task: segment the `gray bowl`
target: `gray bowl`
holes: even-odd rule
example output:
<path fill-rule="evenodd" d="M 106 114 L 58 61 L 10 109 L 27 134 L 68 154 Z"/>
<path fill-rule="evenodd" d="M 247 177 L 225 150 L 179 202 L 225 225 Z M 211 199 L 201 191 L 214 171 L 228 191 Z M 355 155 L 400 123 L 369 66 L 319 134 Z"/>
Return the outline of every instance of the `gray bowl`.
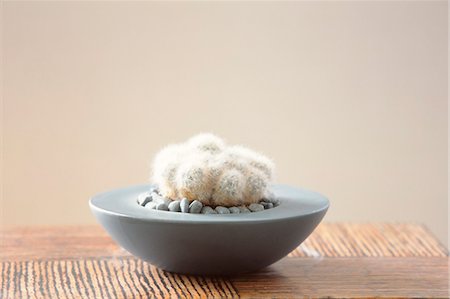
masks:
<path fill-rule="evenodd" d="M 280 201 L 280 205 L 272 209 L 246 214 L 189 214 L 155 210 L 139 206 L 136 202 L 137 196 L 150 189 L 151 185 L 142 185 L 111 191 L 94 196 L 90 201 L 90 207 L 95 217 L 117 243 L 132 254 L 162 269 L 172 272 L 205 275 L 227 275 L 253 271 L 263 268 L 281 259 L 293 250 L 309 236 L 324 216 L 329 206 L 328 199 L 317 193 L 284 185 L 272 185 L 271 190 Z"/>

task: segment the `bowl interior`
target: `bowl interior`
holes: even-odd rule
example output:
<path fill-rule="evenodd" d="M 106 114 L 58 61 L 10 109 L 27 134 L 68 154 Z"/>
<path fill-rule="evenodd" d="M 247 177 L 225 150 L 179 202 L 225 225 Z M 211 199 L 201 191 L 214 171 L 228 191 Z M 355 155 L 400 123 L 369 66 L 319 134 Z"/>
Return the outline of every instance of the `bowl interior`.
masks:
<path fill-rule="evenodd" d="M 143 220 L 177 222 L 201 223 L 234 222 L 258 222 L 273 221 L 295 217 L 299 217 L 319 212 L 328 208 L 329 202 L 324 196 L 318 193 L 285 185 L 272 185 L 271 190 L 280 202 L 279 206 L 264 211 L 240 214 L 194 214 L 155 210 L 139 206 L 136 201 L 138 195 L 149 190 L 152 185 L 139 185 L 115 190 L 99 194 L 93 197 L 90 201 L 91 208 L 100 212 L 109 214 L 120 217 L 130 218 Z"/>

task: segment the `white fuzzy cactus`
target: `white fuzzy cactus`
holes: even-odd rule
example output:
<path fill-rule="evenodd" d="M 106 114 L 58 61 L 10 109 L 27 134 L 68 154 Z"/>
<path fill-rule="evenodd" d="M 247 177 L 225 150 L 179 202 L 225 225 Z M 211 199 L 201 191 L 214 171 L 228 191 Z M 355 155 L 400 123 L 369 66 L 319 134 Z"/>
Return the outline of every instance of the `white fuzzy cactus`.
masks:
<path fill-rule="evenodd" d="M 223 140 L 212 134 L 200 134 L 191 138 L 185 143 L 170 145 L 162 149 L 156 156 L 153 163 L 153 173 L 152 180 L 158 187 L 162 195 L 171 199 L 187 198 L 191 200 L 200 200 L 204 205 L 219 206 L 227 206 L 246 205 L 257 202 L 268 195 L 269 184 L 273 178 L 274 163 L 263 155 L 241 146 L 227 146 Z"/>

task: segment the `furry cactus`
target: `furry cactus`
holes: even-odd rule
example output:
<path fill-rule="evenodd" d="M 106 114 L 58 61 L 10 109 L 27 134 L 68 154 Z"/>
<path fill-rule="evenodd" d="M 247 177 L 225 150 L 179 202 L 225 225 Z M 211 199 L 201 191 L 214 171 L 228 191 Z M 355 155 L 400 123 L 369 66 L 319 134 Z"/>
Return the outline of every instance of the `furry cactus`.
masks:
<path fill-rule="evenodd" d="M 274 163 L 263 155 L 241 146 L 227 146 L 223 140 L 212 134 L 200 134 L 193 137 L 184 143 L 170 145 L 162 149 L 153 159 L 152 180 L 158 187 L 162 195 L 171 199 L 187 198 L 191 200 L 198 200 L 206 205 L 217 206 L 234 206 L 255 203 L 268 195 L 269 184 L 273 178 Z"/>

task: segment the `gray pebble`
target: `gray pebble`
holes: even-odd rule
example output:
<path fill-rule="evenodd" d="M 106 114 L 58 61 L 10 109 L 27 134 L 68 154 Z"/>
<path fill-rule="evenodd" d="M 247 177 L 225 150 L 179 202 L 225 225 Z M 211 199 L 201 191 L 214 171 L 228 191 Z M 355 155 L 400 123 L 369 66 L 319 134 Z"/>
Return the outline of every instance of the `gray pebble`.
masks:
<path fill-rule="evenodd" d="M 238 208 L 240 211 L 240 213 L 250 213 L 251 211 L 245 206 L 239 206 Z"/>
<path fill-rule="evenodd" d="M 159 203 L 165 203 L 167 206 L 173 201 L 160 195 L 156 193 L 152 193 L 152 197 L 154 202 Z"/>
<path fill-rule="evenodd" d="M 218 214 L 230 214 L 230 210 L 227 208 L 222 206 L 218 206 L 214 209 L 216 210 Z"/>
<path fill-rule="evenodd" d="M 138 196 L 137 201 L 139 205 L 144 206 L 149 202 L 152 201 L 152 198 L 150 193 L 146 192 L 147 193 L 143 193 Z"/>
<path fill-rule="evenodd" d="M 156 208 L 157 210 L 168 211 L 168 207 L 167 204 L 163 203 L 159 203 Z"/>
<path fill-rule="evenodd" d="M 277 199 L 273 193 L 270 193 L 269 195 L 262 199 L 262 201 L 269 203 L 272 203 L 274 207 L 275 206 L 278 206 L 280 204 L 280 200 L 278 198 Z"/>
<path fill-rule="evenodd" d="M 262 201 L 261 200 L 260 204 L 263 205 L 264 209 L 269 209 L 274 207 L 273 204 L 274 203 Z"/>
<path fill-rule="evenodd" d="M 209 206 L 204 206 L 201 211 L 202 214 L 217 214 L 217 213 L 214 209 Z"/>
<path fill-rule="evenodd" d="M 152 209 L 156 209 L 156 208 L 158 204 L 154 202 L 150 202 L 144 207 L 147 208 Z"/>
<path fill-rule="evenodd" d="M 253 203 L 249 205 L 249 209 L 253 212 L 257 212 L 262 211 L 264 210 L 264 206 L 260 204 L 254 203 Z"/>
<path fill-rule="evenodd" d="M 149 193 L 153 196 L 163 196 L 161 195 L 155 191 L 153 189 L 153 191 Z"/>
<path fill-rule="evenodd" d="M 181 212 L 186 213 L 190 212 L 189 211 L 189 200 L 187 198 L 183 198 L 180 203 L 180 206 Z"/>
<path fill-rule="evenodd" d="M 280 204 L 280 200 L 275 198 L 273 199 L 272 199 L 271 203 L 272 203 L 274 207 L 279 205 Z"/>
<path fill-rule="evenodd" d="M 200 213 L 201 210 L 203 205 L 202 204 L 200 201 L 196 200 L 194 200 L 189 206 L 189 213 L 193 213 L 197 214 Z"/>
<path fill-rule="evenodd" d="M 238 214 L 240 213 L 240 209 L 237 207 L 230 207 L 229 210 L 232 214 Z"/>
<path fill-rule="evenodd" d="M 180 212 L 181 210 L 180 205 L 180 201 L 178 200 L 174 201 L 172 201 L 168 206 L 169 211 L 176 212 Z"/>

